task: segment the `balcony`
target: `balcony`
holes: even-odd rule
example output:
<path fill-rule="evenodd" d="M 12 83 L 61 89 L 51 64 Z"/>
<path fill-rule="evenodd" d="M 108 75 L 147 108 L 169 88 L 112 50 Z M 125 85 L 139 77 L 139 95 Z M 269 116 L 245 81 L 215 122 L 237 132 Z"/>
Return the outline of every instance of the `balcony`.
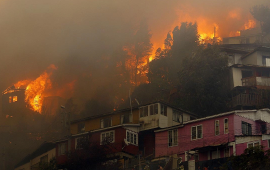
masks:
<path fill-rule="evenodd" d="M 242 86 L 255 86 L 259 88 L 262 87 L 270 87 L 270 77 L 249 77 L 245 78 L 242 78 Z"/>
<path fill-rule="evenodd" d="M 262 104 L 262 100 L 261 95 L 257 94 L 240 94 L 238 95 L 233 97 L 232 100 L 232 107 L 241 106 L 258 106 Z"/>

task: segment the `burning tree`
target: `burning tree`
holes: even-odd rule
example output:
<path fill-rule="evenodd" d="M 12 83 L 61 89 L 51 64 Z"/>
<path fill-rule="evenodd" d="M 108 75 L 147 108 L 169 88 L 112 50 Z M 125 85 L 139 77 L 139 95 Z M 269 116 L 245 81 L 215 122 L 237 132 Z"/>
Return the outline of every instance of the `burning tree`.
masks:
<path fill-rule="evenodd" d="M 143 75 L 146 76 L 145 72 L 146 73 L 148 69 L 149 58 L 151 54 L 152 50 L 152 46 L 153 46 L 150 40 L 151 36 L 147 24 L 145 20 L 143 20 L 140 24 L 140 26 L 133 38 L 133 42 L 128 46 L 124 47 L 124 50 L 127 51 L 130 56 L 130 59 L 126 61 L 126 66 L 128 67 L 132 67 L 130 68 L 131 72 L 131 78 L 132 82 L 136 87 L 139 83 L 139 75 Z"/>

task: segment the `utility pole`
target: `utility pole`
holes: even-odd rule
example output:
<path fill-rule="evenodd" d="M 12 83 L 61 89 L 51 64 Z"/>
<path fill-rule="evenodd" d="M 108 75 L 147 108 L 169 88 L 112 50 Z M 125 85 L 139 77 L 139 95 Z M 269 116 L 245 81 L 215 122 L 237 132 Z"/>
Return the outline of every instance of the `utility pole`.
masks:
<path fill-rule="evenodd" d="M 141 170 L 141 166 L 140 157 L 140 153 L 138 156 L 139 166 L 139 170 Z"/>

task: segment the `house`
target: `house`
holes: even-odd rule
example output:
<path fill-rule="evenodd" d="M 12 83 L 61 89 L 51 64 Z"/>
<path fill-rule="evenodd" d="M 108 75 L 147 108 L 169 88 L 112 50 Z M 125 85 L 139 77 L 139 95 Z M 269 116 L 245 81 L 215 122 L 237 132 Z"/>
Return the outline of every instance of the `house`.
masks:
<path fill-rule="evenodd" d="M 25 89 L 17 89 L 13 86 L 12 86 L 8 88 L 3 92 L 2 93 L 2 111 L 3 117 L 9 116 L 10 117 L 20 115 L 18 114 L 22 112 L 26 109 L 25 96 Z M 17 111 L 20 110 L 20 112 Z"/>
<path fill-rule="evenodd" d="M 270 89 L 270 47 L 258 47 L 248 53 L 240 55 L 239 54 L 234 56 L 234 61 L 236 61 L 233 65 L 231 62 L 230 71 L 230 86 L 232 90 L 232 108 L 237 109 L 251 109 L 263 106 L 265 100 L 262 99 L 262 90 Z"/>
<path fill-rule="evenodd" d="M 154 130 L 182 124 L 186 121 L 188 121 L 197 117 L 193 114 L 169 105 L 163 102 L 156 102 L 116 111 L 100 115 L 93 116 L 77 120 L 71 121 L 70 130 L 71 136 L 62 140 L 56 141 L 56 158 L 58 164 L 63 164 L 67 159 L 66 153 L 80 148 L 81 142 L 86 138 L 91 142 L 97 145 L 103 145 L 105 141 L 109 142 L 109 146 L 112 148 L 108 154 L 116 156 L 123 162 L 124 166 L 130 166 L 133 158 L 139 155 L 143 158 L 146 157 L 154 156 L 155 150 L 155 135 Z"/>
<path fill-rule="evenodd" d="M 189 169 L 195 169 L 195 165 L 200 165 L 202 167 L 204 163 L 218 159 L 228 157 L 232 155 L 239 155 L 243 153 L 246 148 L 253 146 L 261 145 L 268 149 L 270 140 L 270 109 L 262 109 L 260 110 L 240 110 L 223 113 L 198 119 L 187 121 L 180 125 L 170 127 L 162 129 L 155 130 L 155 157 L 160 159 L 165 158 L 170 156 L 174 158 L 173 164 L 173 168 L 177 168 L 180 162 L 184 162 Z"/>
<path fill-rule="evenodd" d="M 20 162 L 15 166 L 15 170 L 38 170 L 40 169 L 40 165 L 48 163 L 53 159 L 55 158 L 56 151 L 55 148 L 55 144 L 50 142 L 45 142 L 37 148 L 34 152 L 27 156 Z"/>

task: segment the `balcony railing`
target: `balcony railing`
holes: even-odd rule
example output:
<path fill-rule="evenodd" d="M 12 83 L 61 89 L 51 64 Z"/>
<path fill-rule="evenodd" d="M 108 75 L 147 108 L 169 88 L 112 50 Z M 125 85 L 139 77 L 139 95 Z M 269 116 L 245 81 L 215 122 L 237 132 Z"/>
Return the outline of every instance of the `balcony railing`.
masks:
<path fill-rule="evenodd" d="M 248 77 L 246 78 L 242 78 L 242 86 L 270 86 L 270 77 Z"/>
<path fill-rule="evenodd" d="M 262 104 L 262 100 L 261 95 L 257 94 L 240 94 L 232 98 L 232 107 L 241 106 L 260 106 Z"/>

